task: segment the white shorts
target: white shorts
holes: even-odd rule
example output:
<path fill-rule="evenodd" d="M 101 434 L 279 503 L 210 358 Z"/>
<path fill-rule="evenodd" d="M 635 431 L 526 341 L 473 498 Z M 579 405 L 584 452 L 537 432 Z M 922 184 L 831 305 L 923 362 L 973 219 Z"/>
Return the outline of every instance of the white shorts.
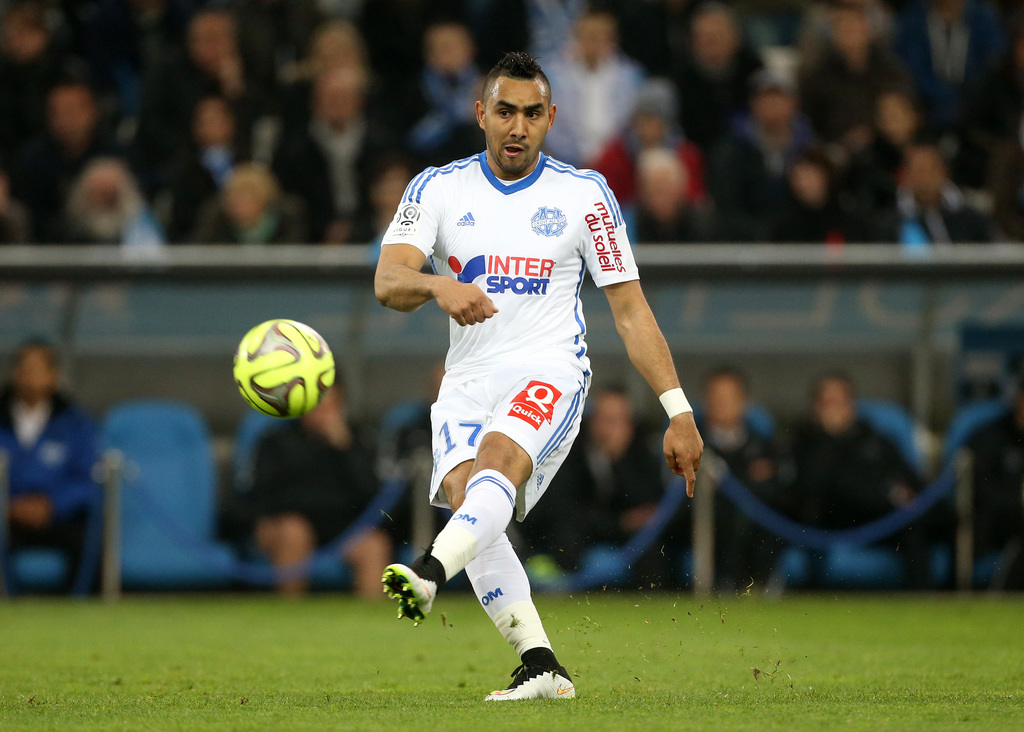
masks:
<path fill-rule="evenodd" d="M 533 471 L 526 483 L 518 487 L 516 500 L 517 518 L 521 522 L 543 494 L 566 457 L 579 431 L 584 404 L 589 387 L 589 378 L 582 371 L 563 364 L 514 366 L 455 386 L 447 386 L 443 380 L 438 399 L 431 408 L 433 467 L 429 496 L 434 506 L 449 507 L 441 485 L 443 478 L 459 464 L 474 459 L 483 436 L 491 432 L 498 432 L 510 438 L 530 456 L 533 463 Z"/>

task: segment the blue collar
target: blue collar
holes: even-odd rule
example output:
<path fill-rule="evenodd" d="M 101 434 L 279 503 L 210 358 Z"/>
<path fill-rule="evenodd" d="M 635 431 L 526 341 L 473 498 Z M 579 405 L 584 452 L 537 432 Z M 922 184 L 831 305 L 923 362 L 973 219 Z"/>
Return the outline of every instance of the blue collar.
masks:
<path fill-rule="evenodd" d="M 546 164 L 548 157 L 543 153 L 541 153 L 537 164 L 534 170 L 528 176 L 508 185 L 506 185 L 496 177 L 486 161 L 486 151 L 478 153 L 478 158 L 481 169 L 485 177 L 495 189 L 504 194 L 509 195 L 529 187 L 540 177 Z"/>

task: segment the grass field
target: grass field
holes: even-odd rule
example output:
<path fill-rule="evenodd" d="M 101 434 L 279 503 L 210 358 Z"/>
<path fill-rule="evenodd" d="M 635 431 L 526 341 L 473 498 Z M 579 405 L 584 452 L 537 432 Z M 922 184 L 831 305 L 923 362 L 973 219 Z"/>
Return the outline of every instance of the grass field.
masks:
<path fill-rule="evenodd" d="M 119 603 L 24 600 L 0 605 L 0 730 L 147 729 L 615 730 L 710 729 L 716 730 L 811 729 L 1024 729 L 1024 605 L 1021 598 L 799 596 L 772 604 L 744 596 L 704 601 L 688 596 L 595 593 L 573 597 L 542 597 L 538 603 L 560 659 L 577 678 L 577 700 L 483 704 L 484 693 L 503 686 L 517 661 L 471 596 L 444 595 L 422 627 L 395 620 L 392 606 L 324 595 L 297 602 L 259 596 L 130 598 Z"/>

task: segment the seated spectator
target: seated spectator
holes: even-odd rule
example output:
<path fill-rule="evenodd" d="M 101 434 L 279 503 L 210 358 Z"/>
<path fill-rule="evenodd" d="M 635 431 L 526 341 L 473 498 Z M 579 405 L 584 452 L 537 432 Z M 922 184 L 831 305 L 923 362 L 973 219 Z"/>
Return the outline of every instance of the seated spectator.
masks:
<path fill-rule="evenodd" d="M 315 87 L 311 122 L 306 129 L 297 130 L 282 139 L 274 155 L 274 169 L 284 190 L 302 198 L 308 214 L 308 232 L 311 241 L 331 243 L 366 243 L 372 236 L 366 181 L 377 160 L 393 146 L 387 130 L 378 124 L 372 124 L 366 114 L 366 98 L 368 79 L 364 73 L 355 69 L 329 71 L 318 79 Z"/>
<path fill-rule="evenodd" d="M 164 234 L 143 197 L 134 177 L 124 162 L 113 158 L 98 158 L 89 163 L 71 187 L 65 209 L 63 240 L 70 243 L 95 244 L 119 244 L 127 250 L 152 250 L 166 243 Z"/>
<path fill-rule="evenodd" d="M 770 241 L 780 243 L 812 243 L 839 244 L 868 240 L 867 227 L 860 226 L 856 218 L 843 209 L 837 194 L 836 175 L 835 169 L 828 157 L 820 149 L 810 148 L 794 160 L 786 176 L 786 185 L 781 205 L 771 227 Z"/>
<path fill-rule="evenodd" d="M 185 242 L 195 229 L 200 210 L 204 203 L 222 189 L 235 165 L 250 158 L 237 136 L 234 112 L 228 101 L 220 96 L 208 96 L 201 99 L 195 107 L 192 125 L 192 139 L 187 151 L 182 154 L 176 166 L 166 193 L 168 233 L 172 242 Z"/>
<path fill-rule="evenodd" d="M 442 22 L 430 25 L 426 30 L 424 41 L 425 62 L 419 76 L 414 78 L 415 89 L 404 95 L 405 102 L 415 115 L 408 139 L 410 150 L 417 154 L 424 165 L 443 165 L 452 160 L 467 157 L 480 150 L 480 132 L 476 117 L 475 103 L 479 97 L 483 77 L 474 61 L 476 52 L 474 43 L 467 26 L 457 22 Z"/>
<path fill-rule="evenodd" d="M 720 239 L 727 241 L 761 241 L 768 237 L 773 215 L 782 198 L 786 171 L 793 160 L 811 144 L 813 138 L 809 123 L 799 113 L 795 86 L 789 80 L 766 70 L 755 75 L 750 114 L 739 118 L 734 122 L 732 134 L 720 142 L 712 153 L 709 164 L 709 190 L 716 207 L 716 228 Z"/>
<path fill-rule="evenodd" d="M 74 179 L 78 177 L 88 163 L 96 157 L 119 157 L 123 151 L 100 127 L 96 102 L 91 88 L 83 81 L 67 80 L 53 87 L 48 96 L 46 130 L 24 146 L 12 171 L 12 187 L 14 194 L 28 206 L 31 212 L 35 241 L 42 243 L 58 243 L 62 234 L 62 215 L 66 196 Z"/>
<path fill-rule="evenodd" d="M 897 192 L 897 209 L 882 220 L 882 240 L 898 242 L 909 248 L 919 248 L 934 244 L 990 242 L 993 238 L 992 222 L 967 204 L 959 190 L 950 180 L 946 161 L 937 145 L 930 143 L 917 143 L 907 148 L 902 182 Z"/>
<path fill-rule="evenodd" d="M 143 79 L 138 127 L 134 141 L 135 159 L 146 190 L 156 190 L 167 185 L 174 156 L 187 147 L 195 106 L 204 96 L 215 95 L 228 99 L 234 109 L 238 137 L 247 141 L 258 112 L 237 42 L 235 21 L 231 13 L 223 7 L 211 6 L 200 10 L 192 17 L 188 29 L 186 53 L 169 55 Z"/>
<path fill-rule="evenodd" d="M 652 450 L 639 432 L 632 404 L 624 390 L 602 388 L 591 395 L 589 409 L 582 432 L 555 478 L 546 500 L 550 510 L 556 502 L 560 508 L 532 514 L 521 527 L 534 553 L 549 555 L 564 569 L 576 570 L 586 550 L 594 543 L 623 544 L 651 517 L 664 491 L 662 471 L 663 458 Z M 646 558 L 634 567 L 634 573 L 663 586 L 667 574 L 666 567 L 655 568 L 664 556 Z"/>
<path fill-rule="evenodd" d="M 1024 115 L 1021 117 L 1018 138 L 1000 144 L 995 147 L 991 162 L 989 186 L 993 196 L 994 207 L 993 214 L 995 221 L 1002 233 L 1011 240 L 1019 242 L 1024 241 Z"/>
<path fill-rule="evenodd" d="M 619 46 L 617 22 L 611 12 L 591 9 L 584 12 L 575 25 L 572 54 L 567 58 L 553 61 L 546 71 L 551 82 L 553 98 L 558 107 L 559 123 L 552 128 L 545 140 L 546 149 L 555 157 L 572 165 L 590 167 L 607 144 L 624 131 L 634 111 L 637 93 L 643 76 L 643 70 L 637 62 L 625 56 Z"/>
<path fill-rule="evenodd" d="M 843 187 L 844 192 L 852 199 L 854 208 L 870 214 L 892 210 L 896 204 L 896 193 L 904 162 L 905 150 L 919 137 L 922 121 L 915 100 L 906 92 L 893 90 L 882 93 L 878 98 L 874 111 L 874 129 L 871 143 L 865 148 L 853 154 L 847 166 Z"/>
<path fill-rule="evenodd" d="M 63 580 L 65 589 L 72 588 L 81 560 L 89 507 L 98 496 L 99 488 L 93 478 L 93 470 L 98 458 L 96 433 L 91 418 L 59 390 L 59 369 L 55 349 L 43 341 L 32 340 L 22 344 L 17 350 L 9 384 L 0 397 L 0 452 L 6 453 L 10 493 L 8 541 L 11 549 L 30 546 L 52 547 L 61 550 L 68 559 L 68 572 Z"/>
<path fill-rule="evenodd" d="M 704 181 L 704 160 L 699 148 L 683 136 L 677 120 L 678 103 L 675 91 L 670 82 L 664 79 L 648 79 L 638 93 L 636 108 L 629 126 L 624 134 L 614 139 L 606 146 L 593 164 L 594 169 L 603 174 L 621 206 L 626 207 L 632 204 L 636 196 L 636 158 L 645 150 L 663 148 L 674 151 L 685 170 L 687 181 L 686 197 L 701 204 L 707 196 Z"/>
<path fill-rule="evenodd" d="M 631 225 L 632 237 L 639 243 L 669 243 L 706 241 L 711 233 L 707 211 L 691 198 L 688 172 L 676 154 L 669 150 L 656 148 L 643 151 L 637 161 L 638 195 Z"/>
<path fill-rule="evenodd" d="M 6 4 L 0 19 L 0 125 L 0 156 L 9 160 L 35 135 L 45 126 L 48 92 L 61 76 L 64 56 L 58 47 L 47 24 L 45 3 L 37 1 Z"/>
<path fill-rule="evenodd" d="M 747 390 L 745 377 L 734 369 L 724 368 L 714 372 L 704 381 L 705 405 L 699 428 L 707 449 L 725 462 L 730 474 L 761 500 L 777 509 L 785 509 L 785 496 L 780 482 L 777 451 L 770 437 L 751 431 L 746 424 Z M 765 587 L 778 557 L 781 541 L 752 521 L 721 493 L 716 493 L 715 505 L 716 589 L 723 594 L 745 588 L 751 582 L 761 590 Z"/>
<path fill-rule="evenodd" d="M 857 417 L 856 398 L 853 383 L 843 375 L 826 375 L 816 380 L 812 394 L 811 416 L 796 429 L 793 445 L 793 455 L 796 471 L 794 497 L 800 519 L 809 524 L 826 529 L 845 529 L 876 520 L 911 502 L 921 486 L 920 478 L 891 442 Z M 886 539 L 886 544 L 898 547 L 905 566 L 908 586 L 917 589 L 925 587 L 929 578 L 927 544 L 921 526 L 911 526 Z M 822 577 L 813 577 L 812 583 L 821 581 Z M 821 570 L 816 564 L 815 573 Z"/>
<path fill-rule="evenodd" d="M 730 7 L 721 2 L 707 2 L 699 5 L 693 12 L 690 43 L 690 53 L 675 81 L 680 95 L 680 120 L 686 136 L 708 154 L 716 142 L 727 134 L 733 117 L 746 111 L 751 87 L 751 77 L 763 67 L 759 55 L 743 39 L 735 13 Z"/>
<path fill-rule="evenodd" d="M 381 160 L 371 179 L 369 195 L 373 213 L 373 241 L 379 243 L 394 218 L 406 189 L 416 172 L 405 158 L 392 156 Z M 379 254 L 379 247 L 374 247 L 374 255 Z"/>
<path fill-rule="evenodd" d="M 339 536 L 356 519 L 378 491 L 372 456 L 357 440 L 348 422 L 345 392 L 338 384 L 324 395 L 320 404 L 306 415 L 267 435 L 257 446 L 252 492 L 253 508 L 256 516 L 255 537 L 257 544 L 268 553 L 274 566 L 289 566 L 306 560 L 317 547 L 323 547 Z M 352 569 L 355 594 L 365 598 L 380 597 L 380 577 L 391 556 L 391 541 L 381 529 L 368 529 L 342 558 Z M 289 578 L 277 587 L 283 595 L 297 596 L 306 592 L 309 581 Z"/>
<path fill-rule="evenodd" d="M 247 244 L 302 243 L 306 241 L 305 219 L 301 200 L 283 193 L 272 173 L 260 163 L 242 163 L 233 169 L 220 194 L 207 201 L 201 209 L 193 239 L 200 243 L 234 243 Z"/>
<path fill-rule="evenodd" d="M 1012 407 L 1005 414 L 976 433 L 968 445 L 973 458 L 973 532 L 975 557 L 980 558 L 993 552 L 1002 552 L 1006 582 L 1002 589 L 1024 590 L 1024 553 L 1021 548 L 1024 538 L 1024 507 L 1021 487 L 1024 483 L 1024 384 L 1020 384 Z"/>
<path fill-rule="evenodd" d="M 912 0 L 899 15 L 893 41 L 893 48 L 902 60 L 912 79 L 918 96 L 924 103 L 928 126 L 935 132 L 943 133 L 954 129 L 957 125 L 964 88 L 981 77 L 1004 50 L 1006 42 L 997 12 L 984 0 Z"/>
<path fill-rule="evenodd" d="M 29 242 L 31 238 L 31 224 L 29 211 L 21 202 L 11 197 L 10 178 L 6 170 L 0 167 L 0 244 L 24 244 Z"/>
<path fill-rule="evenodd" d="M 847 151 L 855 152 L 867 146 L 872 138 L 871 130 L 876 102 L 885 90 L 909 87 L 909 78 L 895 57 L 876 40 L 869 15 L 869 6 L 865 0 L 840 0 L 832 6 L 830 17 L 832 33 L 831 42 L 820 58 L 802 70 L 799 84 L 802 108 L 816 132 L 825 142 L 842 144 Z"/>

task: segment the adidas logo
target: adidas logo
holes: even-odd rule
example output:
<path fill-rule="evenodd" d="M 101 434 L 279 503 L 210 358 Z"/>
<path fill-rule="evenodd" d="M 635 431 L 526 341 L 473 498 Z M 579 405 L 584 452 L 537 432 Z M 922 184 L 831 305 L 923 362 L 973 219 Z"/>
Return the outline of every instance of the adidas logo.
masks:
<path fill-rule="evenodd" d="M 457 226 L 475 226 L 475 220 L 472 213 L 468 212 L 461 217 L 457 223 Z"/>

